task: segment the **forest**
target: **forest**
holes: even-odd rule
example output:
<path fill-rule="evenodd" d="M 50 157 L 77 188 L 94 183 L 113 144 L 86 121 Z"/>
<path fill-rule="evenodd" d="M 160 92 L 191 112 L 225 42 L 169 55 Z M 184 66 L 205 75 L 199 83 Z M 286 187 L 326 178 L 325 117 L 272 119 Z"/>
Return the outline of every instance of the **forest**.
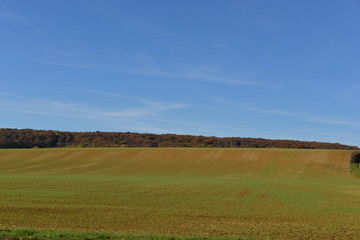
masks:
<path fill-rule="evenodd" d="M 167 134 L 153 134 L 125 132 L 73 132 L 46 130 L 20 129 L 0 128 L 0 148 L 43 148 L 66 147 L 177 147 L 216 148 L 284 148 L 307 149 L 334 149 L 355 150 L 359 149 L 358 147 L 345 145 L 337 143 L 328 143 L 312 141 L 280 140 L 274 140 L 259 138 L 223 137 L 211 137 L 187 135 Z"/>

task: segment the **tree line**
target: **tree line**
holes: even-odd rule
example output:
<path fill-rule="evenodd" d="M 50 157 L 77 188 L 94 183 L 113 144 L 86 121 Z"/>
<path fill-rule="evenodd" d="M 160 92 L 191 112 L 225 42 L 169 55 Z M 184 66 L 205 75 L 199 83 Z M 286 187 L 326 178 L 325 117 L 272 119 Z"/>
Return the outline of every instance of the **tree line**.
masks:
<path fill-rule="evenodd" d="M 328 143 L 312 141 L 280 140 L 274 140 L 258 138 L 222 137 L 224 138 L 199 136 L 170 134 L 153 134 L 125 132 L 73 132 L 46 130 L 20 129 L 0 128 L 0 148 L 32 148 L 36 147 L 41 148 L 68 147 L 172 147 L 223 148 L 284 148 L 307 149 L 338 149 L 355 150 L 359 149 L 358 147 L 345 145 L 337 143 Z"/>

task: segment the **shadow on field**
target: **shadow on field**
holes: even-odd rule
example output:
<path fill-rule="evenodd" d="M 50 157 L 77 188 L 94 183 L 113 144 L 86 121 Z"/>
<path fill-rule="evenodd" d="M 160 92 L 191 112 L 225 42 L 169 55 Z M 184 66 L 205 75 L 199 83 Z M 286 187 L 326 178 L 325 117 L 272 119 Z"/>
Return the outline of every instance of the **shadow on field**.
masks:
<path fill-rule="evenodd" d="M 80 233 L 62 232 L 58 232 L 50 230 L 22 229 L 11 229 L 3 228 L 0 224 L 0 240 L 233 240 L 235 239 L 223 238 L 218 238 L 196 237 L 182 237 L 164 236 L 144 235 L 140 236 L 132 235 L 112 234 L 101 232 Z M 252 239 L 245 239 L 248 240 L 254 240 Z M 240 238 L 235 240 L 241 240 Z"/>
<path fill-rule="evenodd" d="M 349 165 L 349 172 L 354 176 L 358 178 L 360 178 L 360 171 L 359 167 L 360 161 L 360 151 L 357 151 L 353 152 L 350 158 Z"/>

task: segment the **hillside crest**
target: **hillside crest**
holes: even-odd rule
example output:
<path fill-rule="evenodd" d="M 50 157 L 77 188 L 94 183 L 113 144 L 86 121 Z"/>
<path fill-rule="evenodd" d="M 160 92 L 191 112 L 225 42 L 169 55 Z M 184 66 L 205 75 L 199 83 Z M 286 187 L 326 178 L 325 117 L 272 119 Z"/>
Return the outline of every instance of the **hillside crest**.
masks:
<path fill-rule="evenodd" d="M 166 134 L 154 134 L 142 133 L 120 132 L 72 132 L 48 130 L 18 129 L 4 128 L 0 128 L 0 148 L 30 148 L 37 147 L 41 148 L 64 147 L 194 147 L 198 148 L 202 147 L 207 148 L 283 148 L 306 149 L 334 149 L 355 150 L 359 149 L 358 147 L 345 145 L 338 143 L 330 143 L 311 141 L 283 140 L 275 140 L 259 138 L 223 137 L 224 138 L 186 135 Z"/>

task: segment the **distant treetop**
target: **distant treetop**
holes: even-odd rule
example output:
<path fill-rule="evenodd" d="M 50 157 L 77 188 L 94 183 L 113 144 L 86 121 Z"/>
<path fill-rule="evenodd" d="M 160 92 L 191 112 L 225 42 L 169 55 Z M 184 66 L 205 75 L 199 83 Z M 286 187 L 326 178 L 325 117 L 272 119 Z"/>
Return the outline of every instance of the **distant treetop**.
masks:
<path fill-rule="evenodd" d="M 259 138 L 223 137 L 224 138 L 186 135 L 166 134 L 145 134 L 125 132 L 70 132 L 47 130 L 17 129 L 0 128 L 0 148 L 32 148 L 37 147 L 41 148 L 64 147 L 176 147 L 215 148 L 283 148 L 306 149 L 331 149 L 358 150 L 358 147 L 345 145 L 338 143 L 328 143 L 312 141 L 282 140 L 274 140 Z"/>

